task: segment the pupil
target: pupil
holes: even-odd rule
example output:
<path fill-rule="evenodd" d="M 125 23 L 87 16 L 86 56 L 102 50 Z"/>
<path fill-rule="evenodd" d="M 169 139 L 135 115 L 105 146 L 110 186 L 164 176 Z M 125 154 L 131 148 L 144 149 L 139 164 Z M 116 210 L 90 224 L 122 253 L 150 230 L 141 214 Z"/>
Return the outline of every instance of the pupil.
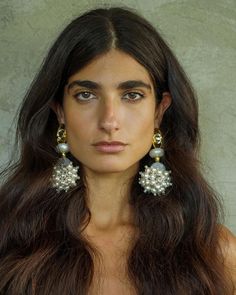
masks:
<path fill-rule="evenodd" d="M 136 94 L 134 93 L 130 93 L 130 96 L 133 98 L 135 98 Z"/>
<path fill-rule="evenodd" d="M 90 94 L 88 92 L 84 92 L 84 97 L 87 98 L 88 98 Z"/>

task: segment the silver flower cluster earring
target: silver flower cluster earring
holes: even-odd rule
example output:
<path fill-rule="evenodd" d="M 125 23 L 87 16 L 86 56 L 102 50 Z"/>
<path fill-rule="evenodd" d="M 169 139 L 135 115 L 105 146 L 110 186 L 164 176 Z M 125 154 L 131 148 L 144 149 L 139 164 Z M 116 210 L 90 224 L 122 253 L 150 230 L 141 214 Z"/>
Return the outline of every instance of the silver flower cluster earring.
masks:
<path fill-rule="evenodd" d="M 66 153 L 70 152 L 69 151 L 69 147 L 67 143 L 66 142 L 66 131 L 62 124 L 61 124 L 58 129 L 57 134 L 57 142 L 56 151 L 62 155 L 62 157 L 58 160 L 56 164 L 53 168 L 53 172 L 51 180 L 52 184 L 52 187 L 56 188 L 57 192 L 63 191 L 63 189 L 66 193 L 72 187 L 76 186 L 76 180 L 81 178 L 77 175 L 79 167 L 77 166 L 74 167 L 72 161 L 71 161 L 66 157 Z"/>
<path fill-rule="evenodd" d="M 155 196 L 157 195 L 159 196 L 165 194 L 165 189 L 172 185 L 170 175 L 171 171 L 167 171 L 165 166 L 163 165 L 165 164 L 160 163 L 160 157 L 164 156 L 164 151 L 162 147 L 162 136 L 160 130 L 154 131 L 156 131 L 153 136 L 153 149 L 151 149 L 149 153 L 150 157 L 155 159 L 155 162 L 150 166 L 152 167 L 145 166 L 145 171 L 143 172 L 139 172 L 140 176 L 139 180 L 139 184 L 144 188 L 144 192 L 151 193 Z"/>

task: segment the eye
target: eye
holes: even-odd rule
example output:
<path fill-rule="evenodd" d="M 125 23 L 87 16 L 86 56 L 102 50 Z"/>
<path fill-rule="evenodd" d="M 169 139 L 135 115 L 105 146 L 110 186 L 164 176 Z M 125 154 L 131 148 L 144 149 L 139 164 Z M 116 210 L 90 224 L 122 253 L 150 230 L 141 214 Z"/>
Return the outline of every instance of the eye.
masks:
<path fill-rule="evenodd" d="M 77 93 L 74 95 L 74 97 L 80 99 L 78 100 L 86 101 L 93 98 L 93 97 L 90 96 L 94 94 L 88 91 L 82 91 Z"/>
<path fill-rule="evenodd" d="M 136 101 L 141 99 L 144 98 L 144 94 L 137 92 L 128 92 L 130 93 L 126 93 L 125 96 L 128 95 L 128 100 L 132 101 Z"/>

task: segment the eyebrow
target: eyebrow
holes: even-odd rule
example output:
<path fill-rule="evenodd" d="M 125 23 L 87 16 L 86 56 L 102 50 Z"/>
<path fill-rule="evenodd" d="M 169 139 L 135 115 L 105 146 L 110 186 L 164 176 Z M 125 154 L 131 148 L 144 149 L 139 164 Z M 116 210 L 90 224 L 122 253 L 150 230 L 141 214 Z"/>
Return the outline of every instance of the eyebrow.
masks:
<path fill-rule="evenodd" d="M 68 91 L 75 87 L 75 86 L 79 86 L 95 90 L 100 90 L 102 89 L 102 85 L 99 83 L 93 81 L 87 80 L 76 80 L 74 81 L 73 81 L 67 85 L 67 89 Z M 122 90 L 130 89 L 131 88 L 142 87 L 147 89 L 151 91 L 151 85 L 144 82 L 140 80 L 129 80 L 127 81 L 126 81 L 119 83 L 117 89 Z"/>

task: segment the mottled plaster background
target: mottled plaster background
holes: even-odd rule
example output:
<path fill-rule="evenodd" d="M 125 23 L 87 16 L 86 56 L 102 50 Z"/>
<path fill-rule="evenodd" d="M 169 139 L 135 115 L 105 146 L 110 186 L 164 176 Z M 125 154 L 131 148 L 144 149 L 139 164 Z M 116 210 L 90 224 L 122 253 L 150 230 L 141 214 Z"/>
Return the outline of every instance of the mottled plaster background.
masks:
<path fill-rule="evenodd" d="M 236 0 L 230 0 L 146 0 L 131 0 L 127 1 L 108 1 L 112 4 L 134 7 L 156 26 L 170 45 L 192 81 L 198 94 L 199 100 L 201 137 L 202 135 L 201 158 L 205 168 L 205 176 L 221 195 L 224 200 L 226 212 L 226 219 L 225 223 L 232 231 L 236 233 L 236 143 L 236 106 L 235 102 L 236 68 Z M 52 42 L 69 21 L 85 10 L 102 5 L 104 1 L 52 0 L 0 0 L 0 116 L 1 120 L 0 135 L 0 164 L 4 164 L 11 154 L 14 130 L 15 126 L 12 122 L 17 109 L 41 62 Z"/>

